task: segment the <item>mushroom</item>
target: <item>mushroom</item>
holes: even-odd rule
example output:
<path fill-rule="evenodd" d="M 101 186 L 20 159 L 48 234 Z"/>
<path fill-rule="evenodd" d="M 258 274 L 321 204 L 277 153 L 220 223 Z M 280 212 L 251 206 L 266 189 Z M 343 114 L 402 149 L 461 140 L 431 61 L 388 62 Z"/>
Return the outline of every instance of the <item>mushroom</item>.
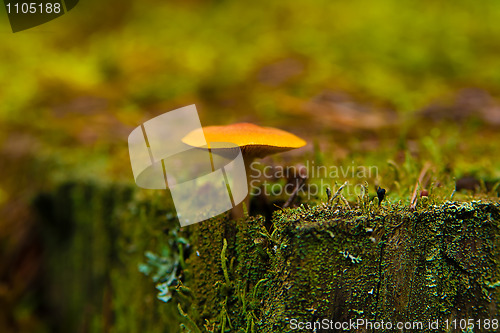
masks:
<path fill-rule="evenodd" d="M 202 130 L 206 140 L 213 153 L 217 153 L 217 149 L 228 149 L 226 148 L 216 148 L 217 144 L 212 143 L 230 142 L 240 147 L 244 162 L 247 178 L 247 184 L 248 186 L 249 169 L 250 165 L 255 158 L 262 158 L 269 155 L 305 146 L 306 142 L 302 139 L 286 131 L 269 127 L 263 127 L 249 123 L 237 123 L 235 124 L 220 126 L 210 126 L 195 130 L 191 132 L 182 139 L 183 142 L 191 146 L 195 146 L 200 135 L 199 131 Z M 245 203 L 247 209 L 249 209 L 250 195 L 247 195 L 244 201 L 236 206 L 232 211 L 233 218 L 238 218 L 243 216 L 243 202 Z"/>

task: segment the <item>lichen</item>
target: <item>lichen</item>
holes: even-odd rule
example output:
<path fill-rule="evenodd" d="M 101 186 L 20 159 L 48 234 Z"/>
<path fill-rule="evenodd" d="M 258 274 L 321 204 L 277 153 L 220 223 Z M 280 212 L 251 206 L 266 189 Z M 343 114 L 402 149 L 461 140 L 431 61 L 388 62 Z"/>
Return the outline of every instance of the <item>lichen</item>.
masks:
<path fill-rule="evenodd" d="M 293 318 L 312 322 L 326 318 L 342 321 L 361 318 L 373 321 L 420 321 L 471 318 L 491 318 L 498 314 L 496 303 L 499 297 L 495 287 L 500 279 L 498 230 L 500 223 L 500 207 L 498 203 L 474 201 L 468 203 L 448 202 L 441 205 L 421 206 L 415 211 L 396 205 L 375 210 L 355 209 L 324 204 L 313 207 L 304 206 L 294 209 L 279 210 L 273 216 L 273 230 L 265 231 L 264 220 L 252 218 L 245 221 L 218 223 L 219 231 L 209 233 L 211 242 L 217 246 L 208 246 L 211 250 L 218 249 L 220 255 L 224 234 L 227 239 L 228 260 L 234 259 L 234 268 L 230 273 L 231 285 L 222 293 L 209 288 L 199 293 L 195 306 L 204 309 L 203 304 L 210 303 L 213 312 L 203 319 L 215 324 L 219 331 L 223 325 L 221 314 L 227 313 L 231 320 L 234 331 L 246 332 L 252 326 L 258 332 L 291 332 L 288 321 Z M 192 263 L 198 272 L 212 272 L 208 284 L 206 274 L 191 282 L 201 288 L 227 283 L 220 263 L 209 260 L 198 260 Z M 214 222 L 205 222 L 194 228 L 206 231 Z"/>
<path fill-rule="evenodd" d="M 205 331 L 210 332 L 290 332 L 289 319 L 314 322 L 325 317 L 339 322 L 357 319 L 392 321 L 420 321 L 471 318 L 492 318 L 498 315 L 500 275 L 500 203 L 488 201 L 453 202 L 417 204 L 414 211 L 404 204 L 386 202 L 380 207 L 365 197 L 360 197 L 361 206 L 348 208 L 342 201 L 275 211 L 268 224 L 263 217 L 249 217 L 234 221 L 224 215 L 177 230 L 177 221 L 164 219 L 170 210 L 160 195 L 148 195 L 125 188 L 102 188 L 89 184 L 72 184 L 62 187 L 53 197 L 53 203 L 66 208 L 50 218 L 52 225 L 68 224 L 63 236 L 53 228 L 46 231 L 48 240 L 47 257 L 50 263 L 47 273 L 53 278 L 47 290 L 52 290 L 50 302 L 66 318 L 65 327 L 91 327 L 96 331 L 159 332 Z M 146 250 L 158 254 L 154 270 L 141 266 L 156 282 L 138 272 L 137 264 L 143 261 Z M 155 284 L 169 280 L 168 291 L 175 295 L 167 304 L 156 300 Z M 177 278 L 163 280 L 174 272 Z"/>

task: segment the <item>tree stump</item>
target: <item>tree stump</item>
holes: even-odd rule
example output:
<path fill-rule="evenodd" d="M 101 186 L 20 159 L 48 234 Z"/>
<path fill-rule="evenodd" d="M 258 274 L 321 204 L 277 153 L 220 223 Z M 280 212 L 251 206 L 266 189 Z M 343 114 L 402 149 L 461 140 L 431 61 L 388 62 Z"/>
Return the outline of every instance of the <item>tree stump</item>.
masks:
<path fill-rule="evenodd" d="M 66 331 L 70 328 L 83 332 L 179 332 L 183 331 L 220 332 L 258 332 L 331 331 L 370 332 L 417 331 L 452 332 L 474 323 L 474 332 L 490 332 L 498 329 L 500 272 L 500 204 L 486 201 L 446 202 L 440 205 L 418 206 L 415 212 L 398 205 L 376 208 L 351 208 L 322 204 L 312 207 L 304 206 L 275 212 L 270 225 L 260 216 L 233 221 L 223 216 L 179 229 L 177 221 L 166 219 L 171 209 L 164 195 L 116 186 L 105 188 L 92 184 L 66 184 L 55 193 L 46 196 L 39 208 L 43 221 L 46 249 L 45 302 L 52 310 L 55 330 Z M 144 252 L 162 253 L 169 246 L 178 248 L 175 283 L 169 288 L 173 296 L 166 304 L 156 299 L 155 282 L 139 272 L 138 265 L 145 261 Z M 188 243 L 172 242 L 172 231 Z"/>

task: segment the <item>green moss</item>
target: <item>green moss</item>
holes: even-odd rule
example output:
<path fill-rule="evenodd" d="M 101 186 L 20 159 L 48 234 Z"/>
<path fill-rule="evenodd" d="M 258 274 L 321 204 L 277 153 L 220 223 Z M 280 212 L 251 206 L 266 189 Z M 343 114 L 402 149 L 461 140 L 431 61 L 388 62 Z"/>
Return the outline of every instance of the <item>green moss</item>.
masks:
<path fill-rule="evenodd" d="M 227 312 L 235 328 L 245 331 L 249 326 L 260 332 L 291 331 L 287 322 L 293 318 L 305 321 L 314 321 L 327 318 L 343 321 L 360 318 L 373 321 L 427 321 L 436 319 L 491 318 L 498 314 L 494 303 L 498 300 L 495 284 L 499 280 L 498 251 L 498 229 L 500 221 L 500 204 L 476 201 L 469 203 L 448 202 L 412 212 L 406 208 L 396 206 L 367 213 L 324 205 L 309 208 L 305 206 L 274 213 L 272 235 L 263 231 L 262 221 L 256 220 L 240 221 L 236 223 L 238 237 L 235 243 L 228 242 L 228 252 L 235 251 L 235 270 L 230 277 L 231 283 L 224 293 L 212 291 L 210 300 L 195 299 L 195 308 L 209 301 L 215 309 L 211 319 L 221 328 L 220 314 Z M 224 276 L 219 263 L 198 261 L 196 271 L 213 272 L 211 285 L 224 284 Z M 208 286 L 203 276 L 201 281 L 193 280 L 193 285 Z M 203 229 L 211 223 L 205 222 L 193 227 Z M 247 302 L 238 302 L 243 294 Z"/>
<path fill-rule="evenodd" d="M 176 221 L 164 218 L 171 209 L 160 195 L 135 192 L 118 186 L 103 188 L 90 184 L 67 184 L 51 197 L 55 214 L 44 214 L 47 225 L 67 225 L 67 231 L 47 227 L 47 304 L 61 312 L 61 329 L 85 327 L 90 331 L 126 332 L 178 332 L 182 331 L 235 332 L 290 332 L 289 320 L 314 321 L 324 318 L 340 321 L 363 319 L 374 321 L 420 321 L 471 318 L 492 318 L 498 315 L 497 304 L 500 300 L 497 288 L 500 283 L 500 204 L 486 201 L 430 203 L 419 204 L 414 212 L 402 205 L 374 206 L 367 201 L 358 208 L 323 203 L 312 207 L 306 206 L 276 211 L 269 230 L 263 217 L 251 217 L 234 221 L 222 216 L 179 229 Z M 150 278 L 139 272 L 138 267 L 147 251 L 158 253 L 157 261 L 169 267 L 157 266 L 157 271 L 148 271 Z M 172 298 L 167 304 L 158 300 L 155 285 L 168 280 Z M 175 271 L 175 279 L 163 279 Z"/>

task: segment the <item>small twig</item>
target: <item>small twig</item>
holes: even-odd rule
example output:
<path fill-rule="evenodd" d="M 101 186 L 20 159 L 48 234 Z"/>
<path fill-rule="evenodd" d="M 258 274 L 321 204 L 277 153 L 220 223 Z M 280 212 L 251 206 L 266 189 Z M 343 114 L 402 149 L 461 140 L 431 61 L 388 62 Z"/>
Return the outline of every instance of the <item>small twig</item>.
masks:
<path fill-rule="evenodd" d="M 430 162 L 426 162 L 423 167 L 421 171 L 418 179 L 415 185 L 411 200 L 410 209 L 410 210 L 414 210 L 416 207 L 417 202 L 418 190 L 419 184 L 422 184 L 425 176 L 430 166 Z"/>
<path fill-rule="evenodd" d="M 333 203 L 333 202 L 340 194 L 344 187 L 348 185 L 348 181 L 346 181 L 336 192 L 333 197 L 332 197 L 328 203 L 330 204 Z"/>
<path fill-rule="evenodd" d="M 350 206 L 346 198 L 341 194 L 340 195 L 341 200 L 342 200 L 349 210 L 350 210 Z"/>
<path fill-rule="evenodd" d="M 273 204 L 273 206 L 281 210 L 282 211 L 284 211 L 283 207 L 280 206 L 276 204 Z"/>
<path fill-rule="evenodd" d="M 300 179 L 297 185 L 292 193 L 288 199 L 283 206 L 283 208 L 286 208 L 290 206 L 296 197 L 299 190 L 303 185 L 306 182 L 304 181 L 308 178 L 305 176 L 304 177 L 300 177 Z"/>

